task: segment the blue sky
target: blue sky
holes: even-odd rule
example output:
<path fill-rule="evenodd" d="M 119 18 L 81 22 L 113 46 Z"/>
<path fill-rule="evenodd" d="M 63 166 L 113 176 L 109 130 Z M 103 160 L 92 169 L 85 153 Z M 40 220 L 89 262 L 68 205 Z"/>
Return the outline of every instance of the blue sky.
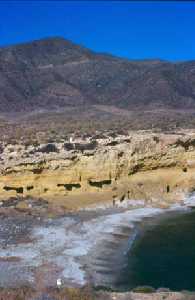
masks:
<path fill-rule="evenodd" d="M 38 1 L 4 1 L 0 0 L 0 45 L 8 45 L 32 40 L 50 36 L 61 36 L 83 45 L 96 51 L 107 52 L 120 56 L 134 59 L 153 58 L 158 58 L 170 60 L 186 60 L 195 59 L 195 3 L 186 1 L 181 2 L 161 1 L 146 2 L 136 1 L 132 2 L 124 1 Z"/>

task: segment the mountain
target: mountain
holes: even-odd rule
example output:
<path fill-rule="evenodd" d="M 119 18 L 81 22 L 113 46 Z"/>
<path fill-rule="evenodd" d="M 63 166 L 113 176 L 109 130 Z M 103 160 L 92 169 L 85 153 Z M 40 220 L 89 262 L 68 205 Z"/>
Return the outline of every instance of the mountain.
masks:
<path fill-rule="evenodd" d="M 56 38 L 48 38 L 14 46 L 4 47 L 0 48 L 0 112 L 32 112 L 33 110 L 44 109 L 50 110 L 60 108 L 101 105 L 110 106 L 122 109 L 133 110 L 176 109 L 195 109 L 195 61 L 174 63 L 158 60 L 147 60 L 133 61 L 116 57 L 109 55 L 96 53 L 62 38 L 54 37 Z"/>

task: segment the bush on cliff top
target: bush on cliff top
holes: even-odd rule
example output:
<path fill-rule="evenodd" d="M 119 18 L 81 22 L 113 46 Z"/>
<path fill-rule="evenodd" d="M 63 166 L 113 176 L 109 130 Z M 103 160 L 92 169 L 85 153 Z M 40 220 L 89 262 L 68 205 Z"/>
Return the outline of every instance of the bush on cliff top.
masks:
<path fill-rule="evenodd" d="M 154 293 L 155 291 L 156 290 L 152 287 L 150 286 L 137 286 L 139 287 L 135 287 L 133 290 L 133 292 L 138 293 Z"/>

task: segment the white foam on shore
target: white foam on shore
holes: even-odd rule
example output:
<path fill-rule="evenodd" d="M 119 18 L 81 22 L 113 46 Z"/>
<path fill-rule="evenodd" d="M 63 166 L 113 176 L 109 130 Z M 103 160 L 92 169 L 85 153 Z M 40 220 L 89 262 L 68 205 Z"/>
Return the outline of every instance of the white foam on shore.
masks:
<path fill-rule="evenodd" d="M 112 201 L 107 203 L 95 204 L 89 206 L 82 209 L 80 210 L 83 211 L 92 211 L 103 210 L 115 207 L 116 208 L 122 208 L 129 209 L 141 207 L 145 207 L 146 202 L 144 201 L 146 200 L 137 200 L 125 198 L 123 201 L 117 200 L 116 199 L 114 206 Z"/>
<path fill-rule="evenodd" d="M 192 194 L 185 198 L 184 202 L 185 206 L 190 207 L 194 207 L 195 209 L 195 193 L 192 193 Z"/>
<path fill-rule="evenodd" d="M 113 233 L 122 234 L 122 230 L 125 226 L 131 229 L 135 228 L 135 222 L 139 222 L 144 218 L 154 216 L 165 212 L 165 209 L 147 207 L 128 210 L 121 212 L 117 212 L 108 215 L 98 216 L 92 219 L 80 222 L 77 221 L 71 217 L 65 217 L 58 220 L 58 222 L 51 222 L 34 228 L 31 237 L 33 242 L 25 244 L 18 244 L 10 246 L 6 249 L 0 248 L 0 257 L 6 257 L 17 256 L 22 260 L 14 265 L 22 272 L 23 269 L 30 267 L 36 267 L 40 266 L 44 263 L 55 265 L 60 269 L 62 281 L 69 283 L 83 285 L 86 283 L 87 279 L 85 271 L 86 261 L 90 260 L 90 255 L 98 251 L 97 245 L 102 245 L 105 240 L 113 240 Z M 135 233 L 132 229 L 132 238 L 129 239 L 129 246 L 130 248 L 135 238 Z M 56 281 L 52 283 L 55 285 Z"/>

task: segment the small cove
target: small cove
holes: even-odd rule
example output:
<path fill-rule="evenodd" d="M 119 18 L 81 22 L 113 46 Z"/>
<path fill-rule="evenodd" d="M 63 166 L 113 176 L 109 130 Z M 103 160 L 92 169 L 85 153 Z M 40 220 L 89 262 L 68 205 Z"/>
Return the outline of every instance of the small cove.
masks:
<path fill-rule="evenodd" d="M 11 217 L 7 219 L 0 219 L 1 224 L 0 239 L 0 265 L 2 272 L 0 278 L 0 286 L 7 286 L 11 287 L 27 285 L 33 286 L 37 284 L 37 274 L 41 275 L 44 286 L 55 286 L 57 278 L 61 278 L 65 285 L 83 285 L 90 283 L 97 287 L 110 288 L 125 291 L 141 285 L 149 285 L 156 288 L 167 287 L 176 290 L 186 289 L 194 290 L 193 280 L 195 273 L 195 244 L 193 240 L 195 233 L 195 212 L 180 207 L 167 210 L 149 207 L 131 209 L 108 209 L 81 213 L 74 215 L 69 215 L 54 219 L 43 219 L 38 222 L 30 217 L 21 218 Z M 185 280 L 181 279 L 184 272 Z M 48 272 L 44 273 L 45 267 Z"/>
<path fill-rule="evenodd" d="M 127 264 L 119 276 L 115 286 L 119 290 L 129 290 L 139 286 L 143 286 L 147 285 L 156 288 L 162 287 L 177 291 L 186 290 L 195 291 L 195 210 L 189 211 L 172 212 L 159 217 L 151 218 L 149 220 L 142 222 L 135 240 L 127 255 Z"/>

